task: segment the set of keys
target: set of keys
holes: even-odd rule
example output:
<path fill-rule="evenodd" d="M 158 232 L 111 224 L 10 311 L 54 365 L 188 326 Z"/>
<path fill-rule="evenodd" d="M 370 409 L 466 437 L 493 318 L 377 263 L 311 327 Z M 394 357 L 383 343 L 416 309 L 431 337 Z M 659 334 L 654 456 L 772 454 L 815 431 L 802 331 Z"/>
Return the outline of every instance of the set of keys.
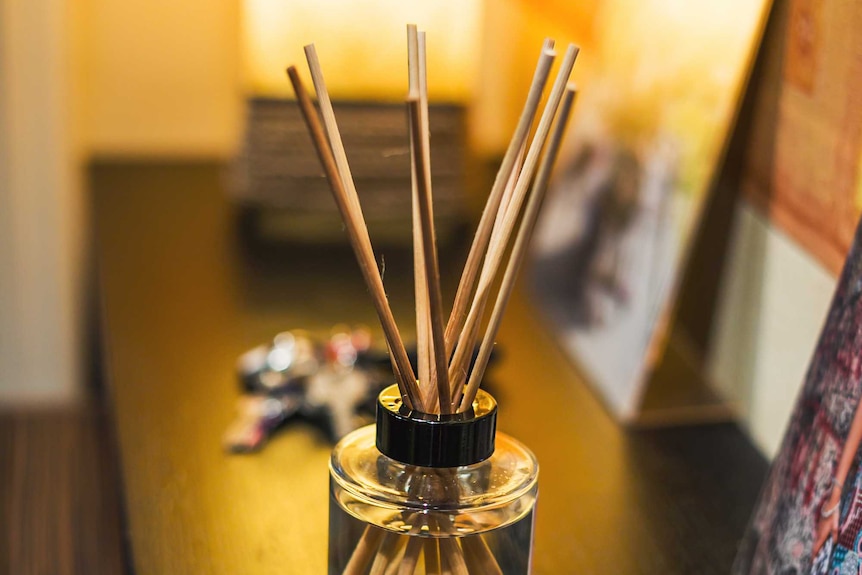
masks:
<path fill-rule="evenodd" d="M 227 451 L 235 453 L 253 452 L 262 448 L 275 431 L 292 421 L 304 421 L 316 427 L 333 443 L 354 429 L 373 422 L 377 396 L 381 390 L 391 384 L 393 379 L 388 353 L 373 347 L 371 332 L 365 327 L 352 328 L 337 325 L 328 339 L 317 337 L 303 330 L 292 330 L 277 334 L 270 345 L 261 345 L 246 352 L 237 359 L 237 375 L 243 391 L 237 405 L 237 417 L 224 434 L 223 445 Z M 415 366 L 415 350 L 409 357 Z M 496 360 L 496 350 L 492 356 L 492 362 Z"/>

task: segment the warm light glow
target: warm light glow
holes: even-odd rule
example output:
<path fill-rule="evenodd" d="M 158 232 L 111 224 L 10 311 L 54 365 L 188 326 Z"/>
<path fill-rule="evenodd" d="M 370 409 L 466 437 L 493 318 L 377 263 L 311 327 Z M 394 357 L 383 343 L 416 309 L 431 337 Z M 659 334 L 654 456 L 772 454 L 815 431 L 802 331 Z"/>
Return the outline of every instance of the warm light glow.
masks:
<path fill-rule="evenodd" d="M 334 98 L 402 100 L 407 90 L 406 24 L 414 23 L 427 32 L 429 96 L 435 100 L 467 101 L 475 84 L 473 78 L 479 58 L 479 35 L 482 0 L 437 0 L 433 2 L 412 0 L 244 0 L 243 18 L 244 68 L 247 89 L 255 95 L 288 96 L 292 93 L 284 71 L 287 65 L 295 63 L 303 74 L 307 70 L 302 46 L 315 43 L 331 94 Z"/>
<path fill-rule="evenodd" d="M 591 64 L 592 39 L 597 0 L 571 2 L 567 0 L 496 0 L 489 2 L 483 15 L 481 61 L 475 82 L 474 106 L 471 110 L 470 139 L 471 148 L 479 155 L 489 157 L 502 155 L 510 139 L 525 101 L 543 42 L 547 38 L 555 39 L 558 55 L 565 52 L 567 45 L 572 42 L 584 47 L 574 68 L 572 79 L 580 85 Z"/>
<path fill-rule="evenodd" d="M 730 124 L 750 58 L 752 38 L 762 13 L 762 3 L 745 0 L 730 0 L 692 3 L 685 0 L 617 0 L 603 4 L 595 25 L 602 31 L 592 51 L 600 73 L 587 78 L 579 109 L 594 112 L 592 116 L 582 113 L 579 117 L 578 132 L 607 131 L 611 137 L 634 148 L 665 134 L 676 141 L 680 155 L 680 187 L 697 196 L 707 192 L 707 181 L 714 169 L 724 139 L 715 134 Z"/>

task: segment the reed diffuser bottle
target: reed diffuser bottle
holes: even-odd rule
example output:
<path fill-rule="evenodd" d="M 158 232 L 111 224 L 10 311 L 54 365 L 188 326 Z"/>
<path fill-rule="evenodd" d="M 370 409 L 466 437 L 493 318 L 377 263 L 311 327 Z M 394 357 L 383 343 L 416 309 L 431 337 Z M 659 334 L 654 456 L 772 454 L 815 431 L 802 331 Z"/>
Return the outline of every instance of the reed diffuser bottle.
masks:
<path fill-rule="evenodd" d="M 377 424 L 362 428 L 345 437 L 334 449 L 330 463 L 330 492 L 329 575 L 382 573 L 413 574 L 467 573 L 474 574 L 527 574 L 530 570 L 534 515 L 538 486 L 538 465 L 532 453 L 517 441 L 496 431 L 496 403 L 490 395 L 480 390 L 469 411 L 448 415 L 430 415 L 406 409 L 396 385 L 381 392 L 377 408 Z"/>
<path fill-rule="evenodd" d="M 533 134 L 529 137 L 555 56 L 553 39 L 544 42 L 526 102 L 483 211 L 447 321 L 444 316 L 433 221 L 424 33 L 411 24 L 408 28 L 408 118 L 412 184 L 417 366 L 411 364 L 388 302 L 315 48 L 310 44 L 305 51 L 320 110 L 319 116 L 294 66 L 287 70 L 298 104 L 323 167 L 383 329 L 397 384 L 381 392 L 377 407 L 377 423 L 346 436 L 333 451 L 330 464 L 331 501 L 330 506 L 329 573 L 334 575 L 495 574 L 529 574 L 538 468 L 535 458 L 521 443 L 496 432 L 496 401 L 480 388 L 501 320 L 528 246 L 573 103 L 576 89 L 567 83 L 579 49 L 569 44 Z M 484 331 L 481 324 L 489 303 L 494 302 Z"/>

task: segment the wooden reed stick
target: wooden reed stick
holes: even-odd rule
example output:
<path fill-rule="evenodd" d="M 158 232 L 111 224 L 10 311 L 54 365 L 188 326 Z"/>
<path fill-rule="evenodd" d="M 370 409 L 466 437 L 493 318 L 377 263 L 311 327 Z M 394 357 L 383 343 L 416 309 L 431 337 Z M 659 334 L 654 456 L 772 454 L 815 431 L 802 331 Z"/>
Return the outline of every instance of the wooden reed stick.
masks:
<path fill-rule="evenodd" d="M 517 235 L 492 313 L 482 341 L 479 353 L 474 365 L 458 411 L 465 411 L 471 406 L 479 387 L 490 357 L 505 308 L 510 297 L 520 270 L 526 257 L 530 240 L 535 229 L 539 214 L 548 186 L 552 170 L 556 160 L 573 104 L 576 92 L 574 86 L 569 85 L 564 95 L 556 122 L 530 193 Z"/>
<path fill-rule="evenodd" d="M 447 414 L 452 412 L 447 364 L 447 357 L 445 353 L 442 299 L 439 269 L 431 208 L 430 171 L 427 163 L 428 155 L 427 148 L 428 140 L 422 137 L 422 115 L 421 102 L 417 99 L 411 97 L 408 101 L 409 116 L 412 127 L 411 134 L 414 148 L 420 151 L 416 156 L 417 161 L 418 187 L 424 251 L 429 298 L 429 306 L 431 317 L 431 329 L 436 375 L 436 381 L 441 413 Z"/>
<path fill-rule="evenodd" d="M 370 292 L 395 364 L 395 372 L 400 375 L 399 390 L 406 405 L 421 409 L 422 404 L 414 373 L 389 305 L 384 288 L 368 238 L 358 201 L 351 201 L 340 178 L 333 155 L 313 105 L 303 86 L 295 67 L 290 66 L 288 73 L 301 110 L 317 152 L 325 171 L 337 205 L 346 226 L 349 238 L 362 273 Z"/>
<path fill-rule="evenodd" d="M 429 105 L 427 79 L 426 33 L 420 30 L 417 35 L 418 53 L 418 69 L 419 97 L 422 114 L 422 133 L 426 143 L 425 149 L 426 153 L 426 164 L 430 170 L 430 128 Z"/>
<path fill-rule="evenodd" d="M 325 82 L 314 44 L 309 44 L 304 47 L 307 62 L 312 78 L 312 82 L 316 92 L 321 115 L 337 170 L 348 197 L 356 209 L 360 209 L 358 195 L 343 145 L 329 94 Z"/>
<path fill-rule="evenodd" d="M 465 562 L 463 552 L 457 540 L 453 538 L 444 538 L 439 540 L 442 571 L 454 575 L 470 575 Z"/>
<path fill-rule="evenodd" d="M 527 140 L 530 127 L 536 114 L 549 73 L 555 57 L 552 40 L 546 40 L 536 66 L 529 93 L 511 141 L 502 161 L 479 223 L 460 279 L 452 309 L 446 328 L 446 345 L 447 357 L 451 357 L 452 352 L 463 328 L 482 260 L 485 254 L 500 201 L 520 148 Z"/>
<path fill-rule="evenodd" d="M 423 556 L 426 575 L 438 575 L 442 573 L 440 561 L 439 541 L 435 539 L 426 539 L 423 543 Z"/>
<path fill-rule="evenodd" d="M 429 176 L 428 182 L 431 183 L 430 126 L 427 78 L 426 32 L 420 30 L 417 35 L 418 53 L 418 74 L 419 96 L 422 112 L 422 136 L 426 143 L 425 148 L 425 161 Z M 428 342 L 428 353 L 430 373 L 428 404 L 434 408 L 428 411 L 440 412 L 437 388 L 437 373 L 436 364 L 433 360 L 434 354 L 433 341 L 429 337 Z M 433 202 L 429 207 L 431 214 L 431 221 L 434 221 Z M 429 312 L 429 330 L 430 328 L 430 310 Z"/>
<path fill-rule="evenodd" d="M 409 537 L 403 557 L 398 568 L 397 575 L 413 575 L 417 566 L 420 554 L 423 549 L 423 538 L 419 537 Z M 426 572 L 428 574 L 427 565 L 426 561 Z"/>
<path fill-rule="evenodd" d="M 398 553 L 401 536 L 395 533 L 390 532 L 386 532 L 378 549 L 370 570 L 368 575 L 385 575 L 388 568 L 394 563 Z"/>
<path fill-rule="evenodd" d="M 368 525 L 365 529 L 344 570 L 342 575 L 363 575 L 367 568 L 380 544 L 384 534 L 383 530 Z"/>
<path fill-rule="evenodd" d="M 462 547 L 464 551 L 464 557 L 470 573 L 480 573 L 483 575 L 504 575 L 496 559 L 489 548 L 483 537 L 480 535 L 464 537 L 461 541 Z"/>
<path fill-rule="evenodd" d="M 418 536 L 421 530 L 421 523 L 415 522 L 412 527 L 407 533 L 401 534 L 388 532 L 380 544 L 370 571 L 368 575 L 412 575 L 416 568 L 422 548 L 422 539 Z"/>
<path fill-rule="evenodd" d="M 511 202 L 512 195 L 523 165 L 524 156 L 526 152 L 526 145 L 522 145 L 515 163 L 509 177 L 497 212 L 493 229 L 490 238 L 490 244 L 496 243 L 502 230 L 502 225 L 505 214 Z"/>
<path fill-rule="evenodd" d="M 432 349 L 433 344 L 430 333 L 430 314 L 426 271 L 418 191 L 418 175 L 415 155 L 420 152 L 415 149 L 411 134 L 410 143 L 412 211 L 412 228 L 414 263 L 414 290 L 416 313 L 417 351 L 417 364 L 420 390 L 426 411 L 439 411 L 438 395 L 435 381 L 432 381 L 431 371 L 433 354 Z M 408 85 L 410 94 L 420 94 L 420 60 L 418 36 L 416 25 L 407 25 L 408 49 Z M 412 123 L 407 127 L 412 130 Z"/>
<path fill-rule="evenodd" d="M 579 50 L 573 43 L 568 48 L 531 143 L 508 210 L 503 222 L 498 242 L 490 246 L 482 268 L 477 289 L 454 354 L 450 364 L 450 374 L 465 374 L 475 346 L 475 339 L 468 336 L 476 332 L 476 324 L 481 321 L 486 302 L 519 216 L 520 210 L 534 174 L 542 148 L 546 140 Z M 464 385 L 463 375 L 459 378 L 453 378 L 452 393 L 452 401 L 458 404 L 461 400 L 460 396 Z"/>
<path fill-rule="evenodd" d="M 417 35 L 418 55 L 418 77 L 419 95 L 422 111 L 422 136 L 426 143 L 425 150 L 425 160 L 429 175 L 429 182 L 431 182 L 430 175 L 431 158 L 430 153 L 430 129 L 429 106 L 427 78 L 426 33 L 420 30 Z M 430 377 L 427 402 L 430 407 L 428 411 L 440 412 L 436 383 L 437 379 L 435 363 L 432 359 L 434 355 L 433 342 L 429 336 L 428 340 L 428 355 L 430 371 Z M 433 203 L 429 205 L 431 212 L 431 221 L 434 222 L 433 209 Z M 430 310 L 428 323 L 430 328 Z"/>
<path fill-rule="evenodd" d="M 419 78 L 420 74 L 419 63 L 419 43 L 418 39 L 419 33 L 416 24 L 407 24 L 408 67 L 408 83 L 409 93 L 418 93 L 419 89 Z"/>

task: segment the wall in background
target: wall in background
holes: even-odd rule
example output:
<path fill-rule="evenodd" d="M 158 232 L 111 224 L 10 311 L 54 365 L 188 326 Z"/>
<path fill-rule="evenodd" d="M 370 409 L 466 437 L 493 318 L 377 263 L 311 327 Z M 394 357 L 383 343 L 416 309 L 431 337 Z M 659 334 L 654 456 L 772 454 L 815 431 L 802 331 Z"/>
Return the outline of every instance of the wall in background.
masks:
<path fill-rule="evenodd" d="M 304 45 L 314 43 L 321 62 L 330 94 L 339 99 L 378 99 L 401 102 L 407 94 L 407 60 L 406 23 L 413 23 L 426 32 L 429 97 L 434 100 L 465 102 L 471 98 L 479 57 L 479 29 L 483 0 L 438 0 L 434 2 L 419 0 L 363 0 L 348 2 L 341 0 L 243 0 L 242 34 L 244 83 L 252 94 L 293 98 L 293 93 L 285 74 L 286 65 L 295 63 L 310 90 L 311 85 L 303 50 Z"/>
<path fill-rule="evenodd" d="M 707 366 L 708 375 L 720 392 L 737 406 L 740 418 L 756 445 L 770 458 L 776 453 L 828 310 L 836 280 L 822 265 L 783 232 L 775 227 L 743 200 L 738 205 L 731 240 L 729 259 L 725 268 L 723 285 L 720 293 L 712 347 L 709 352 Z"/>
<path fill-rule="evenodd" d="M 240 128 L 242 109 L 239 82 L 239 0 L 82 0 L 84 27 L 82 31 L 83 136 L 88 153 L 99 156 L 228 157 L 235 148 Z"/>
<path fill-rule="evenodd" d="M 504 152 L 521 111 L 544 38 L 555 37 L 560 55 L 569 42 L 590 45 L 594 16 L 599 3 L 593 0 L 573 3 L 560 0 L 442 0 L 433 3 L 420 0 L 299 0 L 288 3 L 277 0 L 243 0 L 243 83 L 251 93 L 268 96 L 293 97 L 284 75 L 284 64 L 295 63 L 303 75 L 306 69 L 302 47 L 314 41 L 333 97 L 351 99 L 375 98 L 401 102 L 406 92 L 406 23 L 411 22 L 427 31 L 429 96 L 434 100 L 476 104 L 470 111 L 472 149 L 483 157 L 496 157 Z M 574 71 L 577 80 L 593 59 L 586 49 Z"/>
<path fill-rule="evenodd" d="M 0 0 L 0 173 L 0 402 L 65 402 L 78 398 L 81 387 L 83 335 L 84 213 L 78 166 L 80 148 L 73 111 L 75 94 L 71 62 L 74 57 L 74 32 L 78 17 L 67 0 Z"/>
<path fill-rule="evenodd" d="M 88 219 L 82 166 L 93 156 L 128 157 L 227 157 L 235 146 L 239 130 L 241 108 L 238 75 L 238 0 L 185 0 L 181 2 L 126 0 L 0 0 L 0 275 L 0 402 L 64 402 L 79 399 L 83 388 L 86 340 L 88 267 L 87 263 Z"/>
<path fill-rule="evenodd" d="M 480 31 L 481 45 L 480 49 L 481 59 L 473 82 L 473 101 L 475 106 L 470 112 L 470 141 L 473 151 L 482 157 L 491 158 L 503 155 L 515 128 L 532 80 L 532 76 L 545 38 L 555 38 L 558 61 L 571 42 L 583 47 L 573 71 L 572 80 L 576 83 L 588 75 L 596 56 L 589 48 L 593 43 L 594 23 L 600 4 L 595 0 L 568 2 L 564 0 L 495 0 L 485 2 Z"/>

